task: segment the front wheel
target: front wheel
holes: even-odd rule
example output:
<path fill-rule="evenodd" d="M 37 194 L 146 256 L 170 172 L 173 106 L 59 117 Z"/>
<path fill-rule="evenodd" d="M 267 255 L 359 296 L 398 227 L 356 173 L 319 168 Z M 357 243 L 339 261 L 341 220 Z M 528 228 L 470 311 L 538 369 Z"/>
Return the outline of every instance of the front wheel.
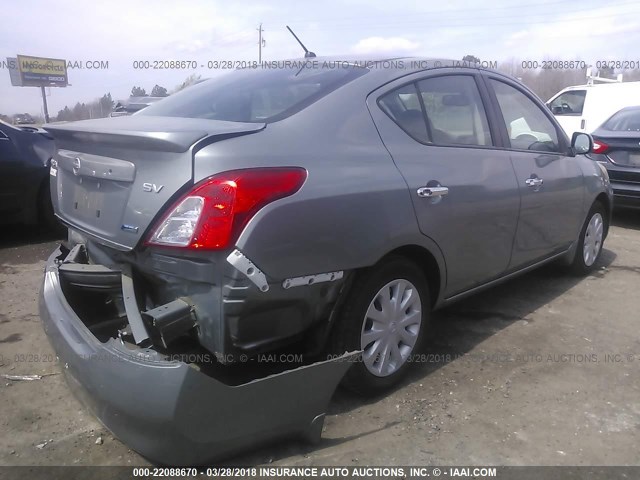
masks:
<path fill-rule="evenodd" d="M 332 333 L 332 349 L 336 354 L 347 351 L 362 350 L 361 360 L 352 366 L 345 376 L 342 385 L 360 394 L 375 395 L 393 386 L 405 375 L 410 363 L 410 356 L 419 348 L 427 328 L 430 306 L 428 287 L 424 274 L 415 264 L 402 257 L 394 257 L 372 268 L 359 273 Z"/>
<path fill-rule="evenodd" d="M 601 203 L 597 202 L 593 206 L 588 214 L 582 229 L 575 255 L 571 268 L 574 273 L 581 275 L 586 275 L 595 269 L 597 261 L 601 255 L 604 239 L 608 226 L 608 215 L 604 207 Z"/>

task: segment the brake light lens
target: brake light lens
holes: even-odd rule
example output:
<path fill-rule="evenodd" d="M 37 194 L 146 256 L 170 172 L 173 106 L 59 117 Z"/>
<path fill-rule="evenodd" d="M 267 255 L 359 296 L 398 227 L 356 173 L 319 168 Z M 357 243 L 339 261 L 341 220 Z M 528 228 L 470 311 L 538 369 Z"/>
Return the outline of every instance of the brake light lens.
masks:
<path fill-rule="evenodd" d="M 192 190 L 179 199 L 153 230 L 146 244 L 193 249 L 215 250 L 228 248 L 235 242 L 243 228 L 255 213 L 269 203 L 294 194 L 301 188 L 307 177 L 307 170 L 296 167 L 284 167 L 282 168 L 259 168 L 224 172 L 211 177 L 194 186 Z"/>
<path fill-rule="evenodd" d="M 599 140 L 594 140 L 593 145 L 593 153 L 599 154 L 603 154 L 604 153 L 609 149 L 609 145 Z"/>

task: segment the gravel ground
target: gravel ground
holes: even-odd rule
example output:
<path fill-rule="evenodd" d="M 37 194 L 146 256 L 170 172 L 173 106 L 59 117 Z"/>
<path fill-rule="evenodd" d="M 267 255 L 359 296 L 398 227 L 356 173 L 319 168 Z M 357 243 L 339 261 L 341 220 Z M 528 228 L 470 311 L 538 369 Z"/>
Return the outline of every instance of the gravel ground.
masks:
<path fill-rule="evenodd" d="M 640 214 L 633 212 L 617 213 L 597 273 L 582 279 L 571 278 L 554 267 L 546 267 L 435 313 L 428 357 L 416 366 L 405 383 L 385 397 L 366 401 L 339 390 L 331 404 L 321 444 L 313 446 L 287 441 L 228 461 L 232 464 L 331 465 L 639 465 L 637 445 L 640 438 L 640 336 L 638 332 L 640 298 Z M 69 392 L 38 319 L 37 302 L 45 259 L 55 247 L 55 238 L 32 231 L 3 228 L 0 234 L 0 375 L 44 375 L 39 381 L 13 381 L 0 377 L 0 465 L 139 465 L 148 463 L 108 433 Z"/>

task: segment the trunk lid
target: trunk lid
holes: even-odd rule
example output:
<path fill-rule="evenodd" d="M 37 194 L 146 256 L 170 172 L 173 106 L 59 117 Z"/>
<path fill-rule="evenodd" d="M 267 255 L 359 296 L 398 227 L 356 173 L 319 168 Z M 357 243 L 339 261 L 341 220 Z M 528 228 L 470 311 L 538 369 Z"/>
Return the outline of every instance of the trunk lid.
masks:
<path fill-rule="evenodd" d="M 151 223 L 179 190 L 193 179 L 193 156 L 201 144 L 260 131 L 266 126 L 262 123 L 245 123 L 200 119 L 142 116 L 130 116 L 47 125 L 45 129 L 54 136 L 57 149 L 51 171 L 51 188 L 55 212 L 64 221 L 95 238 L 102 243 L 121 250 L 130 250 L 136 246 Z"/>
<path fill-rule="evenodd" d="M 605 153 L 615 164 L 624 167 L 640 168 L 640 133 L 634 132 L 615 132 L 611 131 L 604 135 L 594 135 L 594 140 L 600 140 L 608 145 L 608 149 Z"/>

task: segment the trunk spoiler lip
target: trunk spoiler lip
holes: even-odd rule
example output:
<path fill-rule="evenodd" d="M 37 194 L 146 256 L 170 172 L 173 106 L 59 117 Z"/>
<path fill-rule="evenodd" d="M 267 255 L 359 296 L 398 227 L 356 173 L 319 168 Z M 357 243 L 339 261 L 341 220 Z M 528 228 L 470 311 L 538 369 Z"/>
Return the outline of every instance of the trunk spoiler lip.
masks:
<path fill-rule="evenodd" d="M 103 119 L 88 120 L 59 124 L 47 124 L 42 127 L 56 139 L 95 143 L 102 143 L 140 149 L 163 151 L 180 153 L 185 152 L 200 141 L 217 137 L 227 138 L 257 132 L 266 128 L 266 123 L 247 123 L 215 120 L 173 117 L 131 116 Z"/>

